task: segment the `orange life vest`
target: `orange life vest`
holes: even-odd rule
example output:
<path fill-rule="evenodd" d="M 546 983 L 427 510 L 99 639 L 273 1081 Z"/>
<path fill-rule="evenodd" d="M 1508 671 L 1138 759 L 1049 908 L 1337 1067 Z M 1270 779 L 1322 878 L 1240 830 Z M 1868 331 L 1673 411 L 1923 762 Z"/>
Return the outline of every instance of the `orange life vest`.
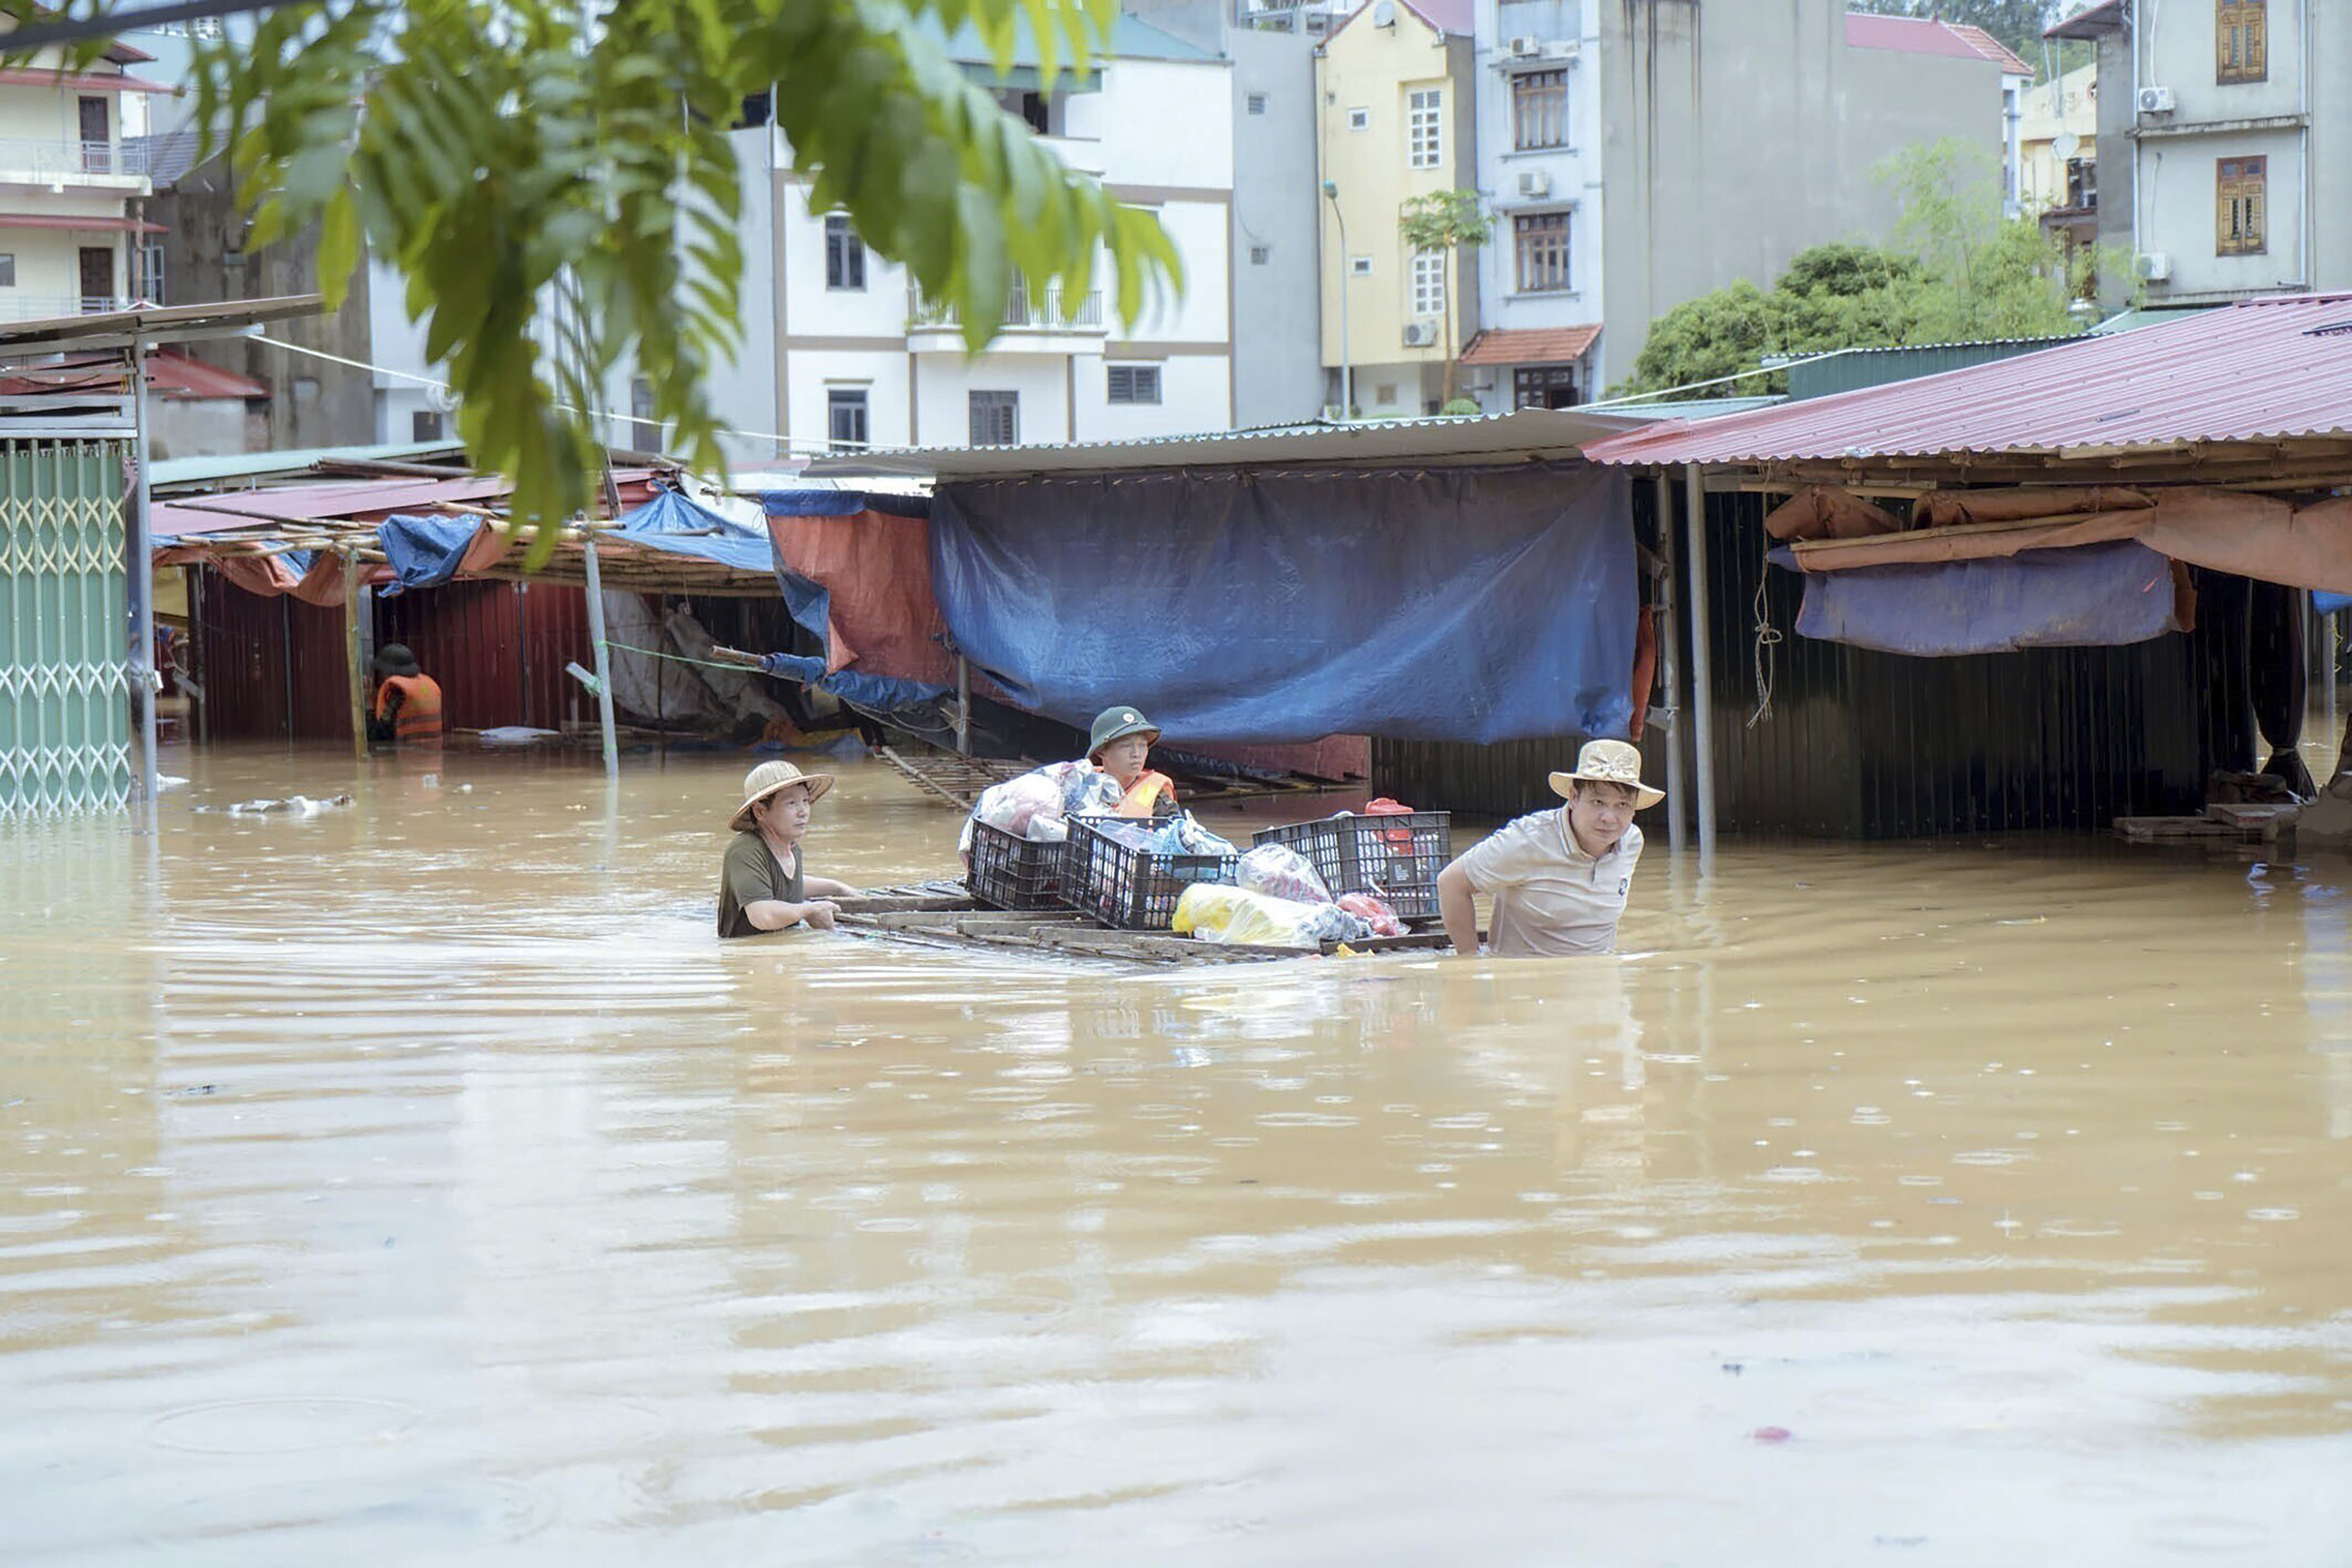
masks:
<path fill-rule="evenodd" d="M 1123 817 L 1150 818 L 1156 815 L 1159 803 L 1164 797 L 1171 806 L 1177 802 L 1173 781 L 1160 773 L 1146 770 L 1124 795 L 1115 813 Z"/>
<path fill-rule="evenodd" d="M 378 689 L 374 714 L 379 721 L 394 721 L 395 741 L 409 743 L 440 741 L 443 732 L 440 687 L 430 677 L 420 675 L 386 677 Z"/>

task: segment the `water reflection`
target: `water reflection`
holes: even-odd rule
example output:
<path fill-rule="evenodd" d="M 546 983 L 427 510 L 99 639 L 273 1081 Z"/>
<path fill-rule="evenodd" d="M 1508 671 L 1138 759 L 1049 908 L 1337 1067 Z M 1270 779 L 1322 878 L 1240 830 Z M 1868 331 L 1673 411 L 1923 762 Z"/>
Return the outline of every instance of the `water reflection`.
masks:
<path fill-rule="evenodd" d="M 615 794 L 584 763 L 448 752 L 435 776 L 320 754 L 199 752 L 149 853 L 106 826 L 13 832 L 0 862 L 0 947 L 19 1015 L 6 1040 L 0 1339 L 16 1412 L 0 1447 L 26 1560 L 642 1561 L 982 1562 L 1442 1560 L 1706 1561 L 1733 1550 L 1829 1562 L 2206 1558 L 2331 1563 L 2352 1527 L 2326 1477 L 2348 1459 L 2347 1182 L 2345 868 L 2030 841 L 1887 847 L 1727 846 L 1705 881 L 1661 863 L 1625 922 L 1623 963 L 1327 962 L 1141 975 L 806 934 L 719 945 L 708 912 L 737 758 L 633 759 Z M 819 814 L 813 860 L 853 880 L 893 880 L 945 862 L 953 822 L 877 770 L 855 769 Z M 352 805 L 303 819 L 226 816 L 235 800 L 352 788 Z"/>

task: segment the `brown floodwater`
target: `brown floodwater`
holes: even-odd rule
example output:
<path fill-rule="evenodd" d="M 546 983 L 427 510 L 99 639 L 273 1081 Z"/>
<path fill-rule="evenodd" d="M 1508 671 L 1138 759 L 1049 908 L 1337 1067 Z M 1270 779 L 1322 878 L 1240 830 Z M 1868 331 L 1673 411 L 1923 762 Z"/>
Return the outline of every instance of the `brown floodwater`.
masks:
<path fill-rule="evenodd" d="M 903 948 L 842 933 L 716 942 L 711 897 L 741 755 L 632 756 L 612 794 L 591 759 L 451 752 L 436 763 L 223 748 L 175 753 L 160 836 L 85 822 L 0 833 L 0 1391 L 7 1563 L 1163 1564 L 2346 1563 L 2352 1542 L 2352 863 L 2020 837 L 1915 846 L 1727 845 L 1709 877 L 1655 848 L 1639 874 L 1616 961 L 1314 961 L 1150 974 Z M 856 762 L 816 815 L 811 867 L 859 882 L 901 879 L 950 862 L 956 819 L 876 765 Z M 352 790 L 354 803 L 310 816 L 228 815 L 238 800 Z"/>

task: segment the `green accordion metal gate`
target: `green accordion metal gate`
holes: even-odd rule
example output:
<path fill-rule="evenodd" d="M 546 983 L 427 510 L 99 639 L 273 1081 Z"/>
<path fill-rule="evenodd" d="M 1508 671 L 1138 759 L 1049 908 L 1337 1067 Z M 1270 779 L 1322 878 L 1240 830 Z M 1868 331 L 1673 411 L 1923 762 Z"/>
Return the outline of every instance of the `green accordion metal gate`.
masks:
<path fill-rule="evenodd" d="M 0 819 L 110 811 L 127 806 L 131 795 L 124 499 L 130 442 L 86 439 L 0 439 Z"/>

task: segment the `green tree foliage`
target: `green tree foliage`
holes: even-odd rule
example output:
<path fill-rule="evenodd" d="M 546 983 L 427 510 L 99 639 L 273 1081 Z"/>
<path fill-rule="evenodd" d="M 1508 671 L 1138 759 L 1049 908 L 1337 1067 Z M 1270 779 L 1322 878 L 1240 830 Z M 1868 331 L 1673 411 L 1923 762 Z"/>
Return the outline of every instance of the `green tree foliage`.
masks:
<path fill-rule="evenodd" d="M 1431 193 L 1406 200 L 1400 208 L 1400 235 L 1410 252 L 1439 252 L 1444 257 L 1446 309 L 1443 313 L 1444 368 L 1442 404 L 1454 403 L 1456 369 L 1454 290 L 1460 249 L 1490 242 L 1495 218 L 1484 209 L 1477 191 L 1458 189 Z"/>
<path fill-rule="evenodd" d="M 1181 285 L 1176 251 L 1154 217 L 1071 171 L 949 58 L 941 40 L 969 27 L 1004 69 L 1027 42 L 1045 78 L 1090 66 L 1116 17 L 1116 0 L 331 0 L 266 12 L 248 37 L 200 46 L 194 68 L 202 123 L 225 131 L 260 245 L 320 222 L 320 276 L 339 303 L 364 245 L 406 279 L 406 306 L 459 397 L 458 427 L 475 461 L 512 478 L 516 516 L 535 526 L 578 514 L 602 459 L 591 417 L 610 372 L 630 358 L 686 458 L 713 471 L 723 468 L 709 376 L 741 348 L 738 168 L 726 132 L 747 97 L 774 89 L 775 113 L 817 210 L 845 209 L 871 249 L 907 267 L 926 295 L 955 306 L 972 350 L 996 335 L 1016 275 L 1039 300 L 1055 285 L 1072 312 L 1094 286 L 1098 253 L 1110 257 L 1117 310 L 1131 325 L 1157 289 Z M 71 13 L 96 14 L 101 0 L 73 0 Z"/>
<path fill-rule="evenodd" d="M 1744 279 L 1678 307 L 1655 321 L 1624 391 L 1656 391 L 1755 371 L 1763 361 L 1847 348 L 2064 334 L 2078 330 L 2068 307 L 2084 290 L 2056 245 L 2032 219 L 2003 219 L 1997 170 L 1973 144 L 1949 139 L 1896 153 L 1875 171 L 1898 199 L 1901 214 L 1885 247 L 1842 242 L 1816 247 L 1796 256 L 1769 292 Z M 1696 391 L 1698 396 L 1728 396 L 1786 390 L 1785 374 L 1759 374 Z"/>

